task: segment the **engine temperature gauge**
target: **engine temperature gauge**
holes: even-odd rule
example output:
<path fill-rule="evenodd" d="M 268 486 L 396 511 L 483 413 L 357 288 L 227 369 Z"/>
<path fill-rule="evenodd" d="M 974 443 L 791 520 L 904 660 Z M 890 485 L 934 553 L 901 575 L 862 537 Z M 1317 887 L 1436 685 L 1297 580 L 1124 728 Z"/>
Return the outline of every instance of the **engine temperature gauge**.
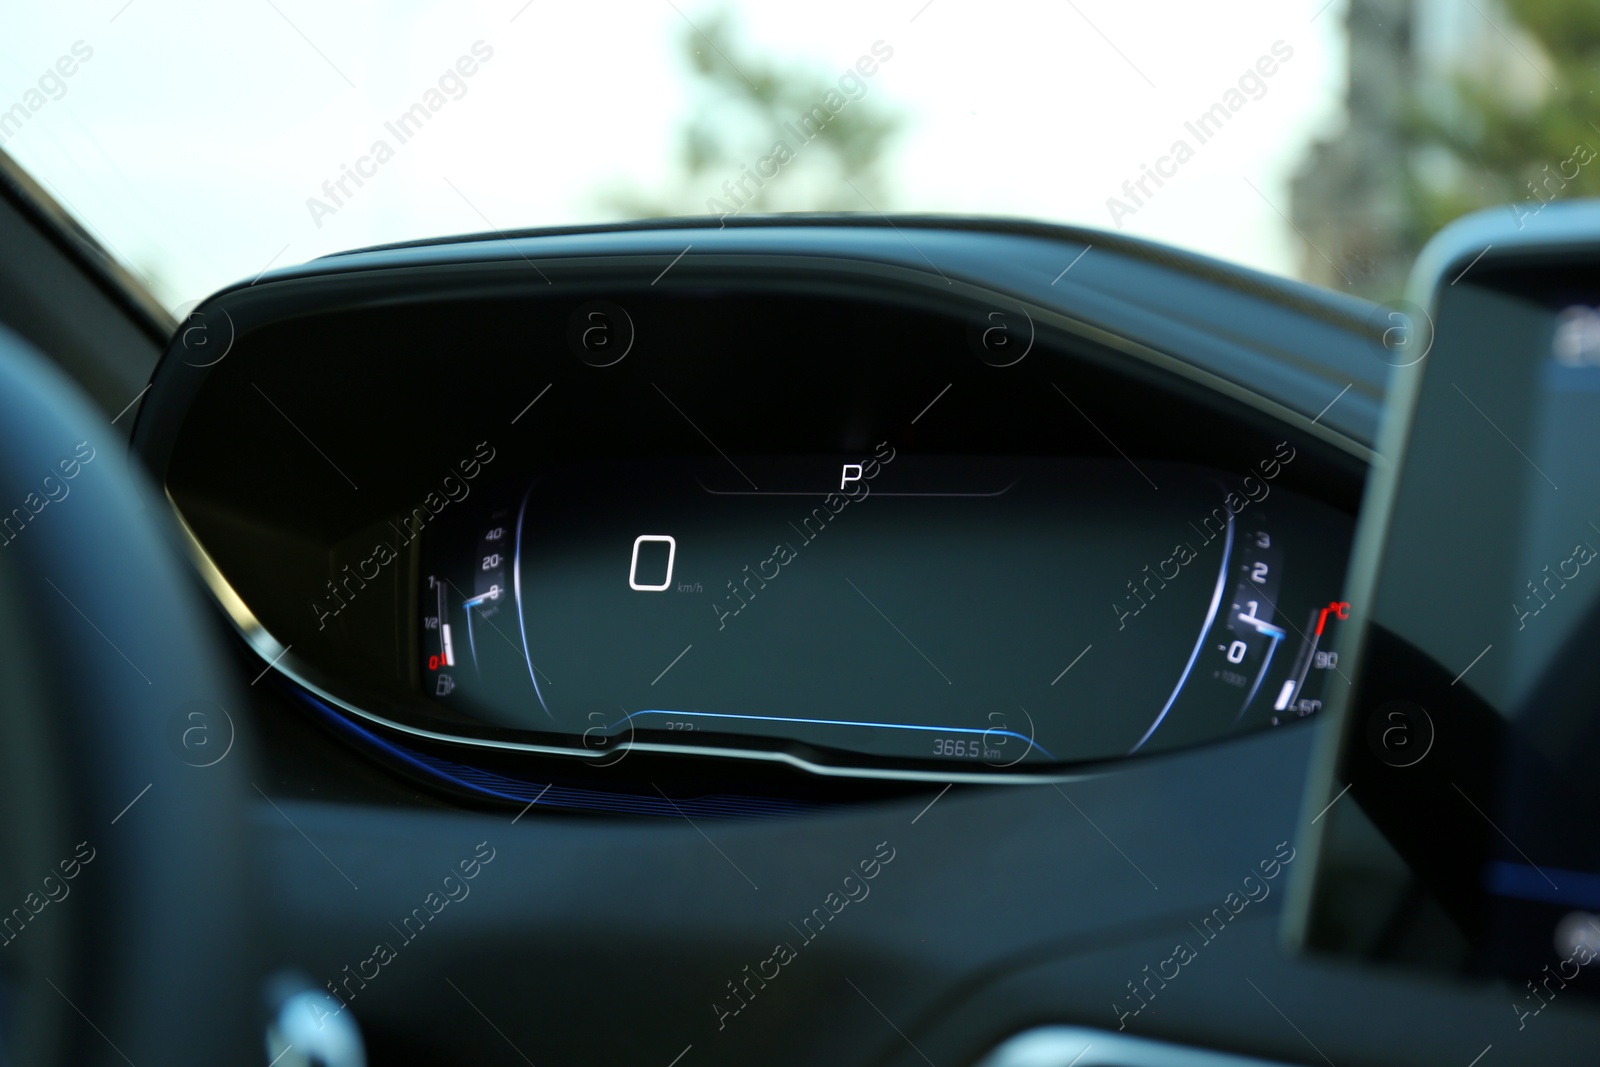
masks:
<path fill-rule="evenodd" d="M 1322 700 L 1301 696 L 1311 669 L 1337 669 L 1337 653 L 1332 651 L 1320 651 L 1318 647 L 1322 642 L 1331 621 L 1348 619 L 1349 601 L 1331 601 L 1324 607 L 1313 610 L 1309 619 L 1305 639 L 1288 678 L 1284 681 L 1274 702 L 1271 723 L 1276 725 L 1290 717 L 1302 717 L 1321 709 Z"/>

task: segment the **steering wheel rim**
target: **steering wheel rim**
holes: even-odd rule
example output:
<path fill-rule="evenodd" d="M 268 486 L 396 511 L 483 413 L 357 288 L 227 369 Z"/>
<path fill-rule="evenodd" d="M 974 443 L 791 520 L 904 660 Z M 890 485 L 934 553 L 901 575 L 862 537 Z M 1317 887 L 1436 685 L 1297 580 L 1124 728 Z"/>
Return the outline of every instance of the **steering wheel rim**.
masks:
<path fill-rule="evenodd" d="M 261 1063 L 260 969 L 251 935 L 247 840 L 248 748 L 236 685 L 225 672 L 194 583 L 173 549 L 178 543 L 156 495 L 128 460 L 124 443 L 68 381 L 11 333 L 0 328 L 0 645 L 11 659 L 0 713 L 0 887 L 0 1064 Z"/>

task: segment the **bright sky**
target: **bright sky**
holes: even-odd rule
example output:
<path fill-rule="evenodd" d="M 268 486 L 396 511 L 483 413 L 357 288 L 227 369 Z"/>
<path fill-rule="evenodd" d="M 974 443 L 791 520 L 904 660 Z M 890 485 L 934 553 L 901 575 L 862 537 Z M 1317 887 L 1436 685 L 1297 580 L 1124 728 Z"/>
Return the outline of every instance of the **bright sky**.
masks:
<path fill-rule="evenodd" d="M 229 4 L 147 0 L 91 0 L 87 3 L 14 5 L 0 19 L 0 117 L 15 104 L 44 101 L 18 129 L 0 127 L 2 145 L 116 253 L 146 272 L 163 303 L 175 308 L 233 281 L 339 249 L 424 236 L 603 220 L 597 190 L 605 184 L 663 185 L 672 171 L 678 131 L 691 99 L 680 41 L 689 21 L 704 25 L 720 5 L 694 0 L 559 5 L 548 0 L 346 0 L 234 0 Z M 808 0 L 807 4 L 733 3 L 742 47 L 836 76 L 882 39 L 895 53 L 870 81 L 870 95 L 910 115 L 885 164 L 892 209 L 1014 215 L 1114 229 L 1106 201 L 1183 137 L 1195 151 L 1135 213 L 1122 217 L 1123 230 L 1291 276 L 1304 250 L 1288 223 L 1290 176 L 1308 144 L 1342 124 L 1345 0 L 1249 0 L 1220 5 L 1181 0 L 1073 0 L 1057 5 L 1031 0 Z M 492 53 L 414 139 L 402 145 L 385 129 L 480 40 Z M 1202 144 L 1186 129 L 1280 41 L 1293 52 L 1217 136 Z M 339 210 L 315 220 L 306 203 L 382 137 L 396 151 Z M 93 54 L 58 81 L 45 75 L 79 43 Z"/>

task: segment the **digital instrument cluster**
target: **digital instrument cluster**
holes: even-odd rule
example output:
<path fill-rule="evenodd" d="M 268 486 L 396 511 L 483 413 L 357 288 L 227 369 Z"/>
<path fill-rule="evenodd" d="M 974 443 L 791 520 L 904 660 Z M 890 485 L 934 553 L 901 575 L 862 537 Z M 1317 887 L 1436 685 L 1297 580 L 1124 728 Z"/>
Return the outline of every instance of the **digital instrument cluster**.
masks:
<path fill-rule="evenodd" d="M 651 458 L 555 463 L 483 493 L 481 502 L 433 525 L 423 540 L 417 628 L 422 691 L 468 717 L 587 751 L 641 744 L 791 752 L 802 756 L 931 761 L 995 770 L 1083 761 L 1173 747 L 1314 713 L 1338 662 L 1327 645 L 1349 606 L 1337 600 L 1350 528 L 1348 517 L 1272 483 L 1294 452 L 1286 443 L 1247 478 L 1178 465 L 1146 464 L 1139 480 L 1120 459 L 918 456 L 884 442 L 857 454 Z"/>
<path fill-rule="evenodd" d="M 1192 745 L 1309 716 L 1341 678 L 1330 642 L 1348 612 L 1339 595 L 1368 455 L 1357 433 L 1372 391 L 1353 365 L 1268 397 L 1257 354 L 1229 323 L 1221 349 L 1175 333 L 1157 348 L 1149 314 L 1118 324 L 1055 264 L 1026 299 L 976 277 L 1016 267 L 1014 239 L 957 227 L 939 233 L 961 268 L 930 273 L 889 228 L 846 226 L 823 243 L 861 257 L 816 256 L 822 230 L 780 228 L 768 237 L 733 226 L 697 230 L 691 254 L 659 234 L 551 237 L 549 262 L 489 242 L 354 254 L 225 294 L 204 312 L 227 357 L 176 361 L 140 423 L 138 448 L 165 484 L 221 604 L 294 699 L 359 744 L 445 788 L 514 798 L 548 785 L 660 804 L 656 788 L 809 802 L 933 782 L 1030 774 Z M 1302 316 L 1308 343 L 1368 359 L 1334 317 Z M 1173 268 L 1096 246 L 1097 270 L 1120 263 L 1159 286 Z M 1258 294 L 1196 281 L 1258 330 Z M 1026 243 L 1048 265 L 1067 244 Z"/>

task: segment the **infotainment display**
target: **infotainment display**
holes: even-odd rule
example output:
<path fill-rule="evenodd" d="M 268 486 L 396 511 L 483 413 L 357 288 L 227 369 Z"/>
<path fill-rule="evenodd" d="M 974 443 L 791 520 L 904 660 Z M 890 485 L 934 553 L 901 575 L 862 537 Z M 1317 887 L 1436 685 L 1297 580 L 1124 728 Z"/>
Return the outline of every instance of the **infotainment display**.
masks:
<path fill-rule="evenodd" d="M 1336 734 L 1307 807 L 1319 861 L 1295 934 L 1314 949 L 1378 954 L 1428 965 L 1536 979 L 1555 967 L 1565 986 L 1593 991 L 1600 968 L 1585 966 L 1600 955 L 1600 745 L 1600 661 L 1593 648 L 1600 617 L 1600 244 L 1585 247 L 1578 234 L 1600 222 L 1593 206 L 1574 206 L 1544 238 L 1470 225 L 1442 238 L 1431 259 L 1431 348 L 1396 383 L 1401 407 L 1384 440 L 1394 465 L 1379 473 L 1358 532 L 1349 597 L 1361 605 L 1342 649 L 1356 678 L 1336 699 Z"/>

